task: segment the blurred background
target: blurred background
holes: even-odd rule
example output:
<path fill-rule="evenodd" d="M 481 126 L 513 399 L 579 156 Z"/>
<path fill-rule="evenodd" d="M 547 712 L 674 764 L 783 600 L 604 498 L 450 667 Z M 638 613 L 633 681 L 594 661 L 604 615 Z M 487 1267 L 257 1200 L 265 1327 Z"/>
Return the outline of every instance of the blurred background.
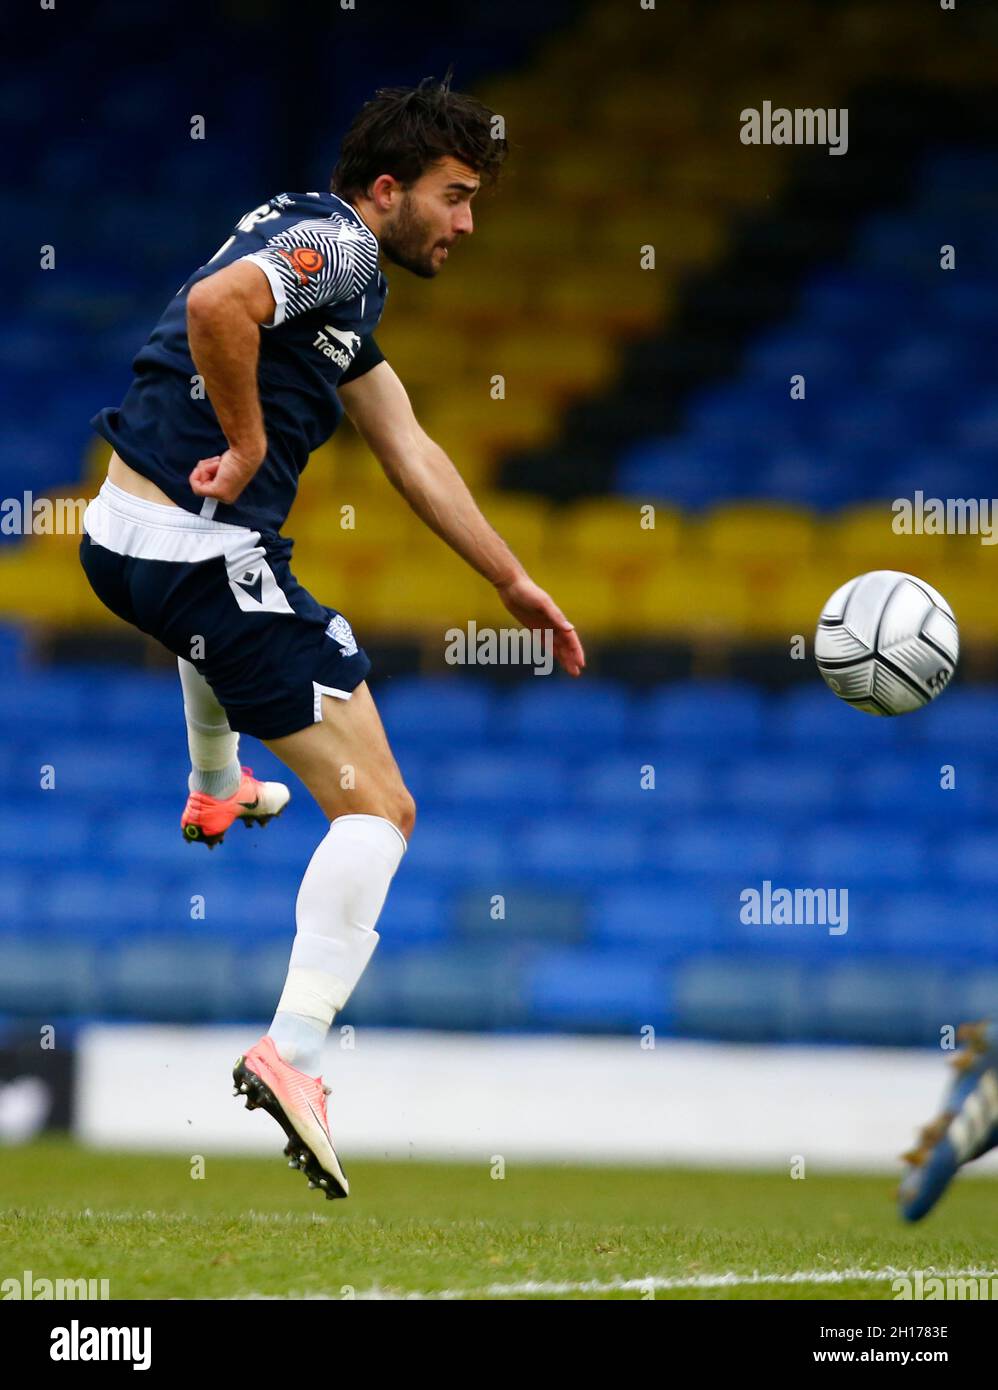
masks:
<path fill-rule="evenodd" d="M 106 3 L 72 16 L 65 7 L 23 16 L 6 55 L 2 93 L 7 284 L 0 350 L 5 389 L 0 494 L 88 498 L 104 477 L 108 448 L 89 431 L 90 415 L 125 394 L 131 361 L 168 299 L 247 211 L 280 190 L 326 188 L 344 126 L 374 88 L 445 72 L 504 116 L 512 151 L 500 189 L 475 199 L 476 234 L 432 284 L 386 266 L 391 291 L 378 337 L 428 432 L 448 450 L 493 523 L 578 627 L 590 660 L 582 681 L 511 667 L 447 667 L 445 630 L 510 622 L 490 589 L 412 517 L 347 424 L 311 461 L 289 523 L 301 581 L 348 616 L 376 664 L 370 684 L 418 810 L 416 833 L 381 920 L 381 945 L 343 1020 L 354 1025 L 494 1033 L 656 1035 L 737 1043 L 934 1044 L 942 1026 L 994 1012 L 998 994 L 998 626 L 993 549 L 975 536 L 895 536 L 890 501 L 903 496 L 990 498 L 998 433 L 998 119 L 992 93 L 996 16 L 883 3 L 593 3 L 577 0 L 334 5 Z M 0 710 L 7 733 L 0 756 L 0 1007 L 8 1078 L 32 1069 L 42 1022 L 71 1037 L 94 1021 L 218 1024 L 269 1018 L 286 970 L 296 887 L 324 823 L 302 789 L 267 835 L 234 834 L 210 857 L 178 834 L 188 761 L 173 659 L 119 623 L 94 600 L 76 561 L 79 535 L 26 535 L 0 525 Z M 908 569 L 939 587 L 956 611 L 964 644 L 957 683 L 917 716 L 877 721 L 837 702 L 814 671 L 810 645 L 821 602 L 847 578 L 873 568 Z M 849 889 L 849 932 L 742 924 L 739 893 L 768 879 L 775 885 Z M 849 107 L 849 151 L 741 144 L 740 111 L 767 101 L 786 107 Z M 241 756 L 260 775 L 276 775 L 276 762 L 247 738 Z M 356 530 L 339 529 L 342 504 L 357 507 Z M 805 399 L 790 399 L 791 375 L 805 376 Z"/>

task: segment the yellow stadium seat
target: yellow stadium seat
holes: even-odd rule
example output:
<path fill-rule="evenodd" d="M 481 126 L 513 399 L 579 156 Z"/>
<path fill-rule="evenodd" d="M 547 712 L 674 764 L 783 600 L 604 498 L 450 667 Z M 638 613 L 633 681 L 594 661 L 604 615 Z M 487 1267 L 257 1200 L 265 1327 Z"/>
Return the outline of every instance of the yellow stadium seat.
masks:
<path fill-rule="evenodd" d="M 824 558 L 801 564 L 789 566 L 774 589 L 770 602 L 772 636 L 783 638 L 789 644 L 793 637 L 803 635 L 806 639 L 806 650 L 809 657 L 813 655 L 813 641 L 818 619 L 824 605 L 843 580 L 835 557 L 823 552 Z"/>
<path fill-rule="evenodd" d="M 624 613 L 620 591 L 610 574 L 597 568 L 581 568 L 576 564 L 545 558 L 540 561 L 531 577 L 544 588 L 578 630 L 584 644 L 587 637 L 608 636 L 621 631 Z"/>
<path fill-rule="evenodd" d="M 927 580 L 936 587 L 952 608 L 957 622 L 962 643 L 984 642 L 993 643 L 998 637 L 998 605 L 995 601 L 994 585 L 982 583 L 980 573 L 971 566 L 952 564 L 942 568 Z"/>
<path fill-rule="evenodd" d="M 721 505 L 709 513 L 701 523 L 697 539 L 709 556 L 722 563 L 752 563 L 761 561 L 783 565 L 805 559 L 811 554 L 815 543 L 815 524 L 811 514 L 801 509 L 774 503 L 736 503 Z"/>
<path fill-rule="evenodd" d="M 889 569 L 913 573 L 933 583 L 932 574 L 944 569 L 957 548 L 946 535 L 900 534 L 893 529 L 894 516 L 889 503 L 885 502 L 846 510 L 827 528 L 825 544 L 842 565 L 843 582 L 854 575 L 878 569 Z"/>
<path fill-rule="evenodd" d="M 680 512 L 663 504 L 655 504 L 653 511 L 642 511 L 643 506 L 652 505 L 619 498 L 601 497 L 581 501 L 551 514 L 547 539 L 548 547 L 552 553 L 563 553 L 578 563 L 629 565 L 639 567 L 657 564 L 678 552 L 684 532 L 684 524 Z"/>
<path fill-rule="evenodd" d="M 649 636 L 676 635 L 710 638 L 736 639 L 750 634 L 757 617 L 752 611 L 750 589 L 734 575 L 719 570 L 702 559 L 698 561 L 667 561 L 653 570 L 634 593 L 629 622 L 633 628 Z"/>
<path fill-rule="evenodd" d="M 502 451 L 537 445 L 554 436 L 559 419 L 553 403 L 534 392 L 520 392 L 514 383 L 507 382 L 506 399 L 492 400 L 487 389 L 480 390 L 475 398 L 463 396 L 437 402 L 424 416 L 422 423 L 425 431 L 449 453 L 461 473 L 465 474 L 463 462 L 469 451 L 497 455 Z"/>
<path fill-rule="evenodd" d="M 390 485 L 385 481 L 386 494 L 382 499 L 368 492 L 355 492 L 346 488 L 336 501 L 321 508 L 313 508 L 299 516 L 294 512 L 286 531 L 294 538 L 296 551 L 357 557 L 372 552 L 376 554 L 388 549 L 396 551 L 405 546 L 419 524 L 402 497 L 393 500 Z"/>
<path fill-rule="evenodd" d="M 538 297 L 536 310 L 547 320 L 575 326 L 576 331 L 592 332 L 597 325 L 614 333 L 630 333 L 654 325 L 672 301 L 677 289 L 671 277 L 641 268 L 636 247 L 631 263 L 595 277 L 584 268 L 554 277 L 545 284 Z"/>
<path fill-rule="evenodd" d="M 445 547 L 441 547 L 439 561 L 416 566 L 400 561 L 386 568 L 371 580 L 364 598 L 366 621 L 372 629 L 389 633 L 419 630 L 428 635 L 439 632 L 441 636 L 445 627 L 463 625 L 478 612 L 483 592 L 489 589 L 488 582 L 477 575 L 455 555 L 449 555 Z"/>

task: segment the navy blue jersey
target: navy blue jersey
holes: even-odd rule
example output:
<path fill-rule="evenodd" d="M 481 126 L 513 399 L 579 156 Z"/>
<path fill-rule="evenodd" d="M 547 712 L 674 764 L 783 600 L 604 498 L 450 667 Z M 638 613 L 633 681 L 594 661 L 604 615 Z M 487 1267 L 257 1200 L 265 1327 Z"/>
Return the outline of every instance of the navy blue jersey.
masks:
<path fill-rule="evenodd" d="M 352 206 L 335 195 L 281 193 L 241 219 L 229 240 L 179 290 L 133 363 L 134 380 L 120 407 L 103 409 L 90 423 L 131 467 L 155 483 L 174 502 L 192 512 L 274 534 L 280 529 L 294 501 L 300 474 L 311 452 L 330 437 L 344 414 L 335 386 L 370 369 L 383 358 L 372 336 L 382 314 L 388 287 L 378 267 L 379 242 Z M 187 294 L 195 283 L 239 259 L 249 259 L 267 275 L 277 304 L 273 323 L 261 328 L 258 384 L 268 444 L 267 456 L 256 475 L 233 505 L 193 493 L 187 479 L 199 460 L 224 453 L 228 444 L 191 358 L 186 329 Z"/>

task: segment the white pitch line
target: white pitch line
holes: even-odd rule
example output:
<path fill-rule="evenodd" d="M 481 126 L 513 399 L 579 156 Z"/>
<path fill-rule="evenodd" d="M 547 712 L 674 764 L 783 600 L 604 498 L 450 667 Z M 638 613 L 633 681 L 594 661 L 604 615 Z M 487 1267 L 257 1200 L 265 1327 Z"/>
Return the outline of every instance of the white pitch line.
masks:
<path fill-rule="evenodd" d="M 730 1272 L 683 1277 L 666 1276 L 598 1281 L 554 1282 L 538 1281 L 504 1284 L 496 1283 L 478 1288 L 396 1292 L 375 1286 L 352 1295 L 357 1301 L 404 1301 L 480 1299 L 537 1295 L 559 1296 L 569 1294 L 664 1291 L 766 1286 L 833 1285 L 855 1281 L 876 1282 L 913 1277 L 917 1271 L 887 1267 L 880 1269 L 858 1269 L 798 1271 L 787 1273 L 747 1273 Z M 996 1278 L 998 1271 L 981 1269 L 938 1270 L 927 1268 L 921 1274 L 942 1278 Z M 250 1299 L 292 1298 L 344 1301 L 344 1293 L 335 1294 L 271 1295 L 252 1294 L 235 1296 Z"/>

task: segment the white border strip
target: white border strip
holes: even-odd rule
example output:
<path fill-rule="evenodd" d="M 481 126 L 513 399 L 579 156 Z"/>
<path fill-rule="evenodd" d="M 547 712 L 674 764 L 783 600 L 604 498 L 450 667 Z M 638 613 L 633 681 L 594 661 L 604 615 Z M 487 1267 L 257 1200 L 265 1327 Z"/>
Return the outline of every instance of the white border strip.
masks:
<path fill-rule="evenodd" d="M 497 1283 L 475 1288 L 428 1291 L 397 1291 L 374 1286 L 353 1295 L 359 1301 L 426 1301 L 593 1294 L 664 1292 L 748 1287 L 831 1286 L 855 1282 L 879 1283 L 901 1278 L 913 1278 L 917 1271 L 887 1267 L 880 1269 L 847 1268 L 840 1270 L 795 1271 L 790 1273 L 729 1272 L 688 1277 L 653 1276 L 625 1279 L 556 1282 L 548 1281 L 526 1281 L 518 1283 Z M 290 1299 L 309 1301 L 345 1301 L 341 1291 L 334 1294 L 309 1293 L 281 1295 L 250 1294 L 238 1295 L 240 1299 L 267 1301 Z M 933 1278 L 997 1278 L 998 1270 L 976 1269 L 931 1270 Z"/>

